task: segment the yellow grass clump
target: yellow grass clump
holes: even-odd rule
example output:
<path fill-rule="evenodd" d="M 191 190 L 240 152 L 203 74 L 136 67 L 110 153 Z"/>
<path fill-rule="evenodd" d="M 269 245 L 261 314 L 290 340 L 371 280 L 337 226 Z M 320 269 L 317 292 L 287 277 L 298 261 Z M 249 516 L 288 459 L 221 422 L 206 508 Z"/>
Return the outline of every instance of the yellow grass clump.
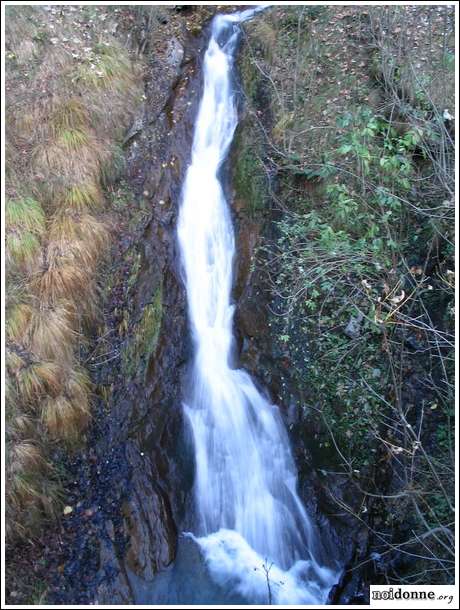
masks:
<path fill-rule="evenodd" d="M 20 440 L 26 438 L 33 438 L 35 434 L 36 429 L 36 425 L 34 419 L 29 415 L 20 412 L 11 418 L 10 428 L 9 432 L 11 437 L 16 440 Z"/>
<path fill-rule="evenodd" d="M 65 208 L 55 215 L 50 226 L 49 237 L 51 242 L 56 242 L 69 240 L 74 241 L 84 241 L 89 245 L 90 249 L 103 254 L 109 243 L 109 232 L 106 224 L 98 220 L 90 214 L 74 212 L 71 208 Z"/>
<path fill-rule="evenodd" d="M 75 321 L 75 316 L 73 311 L 62 302 L 53 306 L 49 306 L 42 304 L 38 309 L 34 309 L 31 316 L 25 342 L 28 348 L 33 355 L 41 360 L 56 361 L 62 364 L 70 365 L 73 362 L 75 345 L 78 339 L 78 332 L 74 329 Z"/>
<path fill-rule="evenodd" d="M 29 440 L 21 440 L 14 442 L 7 442 L 7 450 L 8 460 L 6 470 L 6 534 L 7 540 L 17 537 L 30 541 L 38 525 L 42 522 L 44 517 L 49 519 L 55 516 L 57 503 L 59 502 L 60 492 L 59 482 L 54 471 L 51 463 L 43 457 L 43 449 L 38 442 Z"/>
<path fill-rule="evenodd" d="M 8 538 L 15 536 L 29 538 L 37 525 L 53 515 L 54 507 L 59 500 L 59 479 L 49 457 L 49 444 L 61 441 L 72 447 L 81 439 L 91 415 L 91 383 L 79 360 L 83 335 L 96 320 L 98 313 L 97 269 L 108 248 L 110 235 L 102 186 L 119 173 L 120 157 L 118 153 L 116 171 L 112 171 L 115 150 L 141 92 L 139 74 L 133 69 L 127 51 L 96 23 L 84 48 L 73 54 L 62 48 L 61 40 L 71 40 L 82 32 L 75 29 L 75 15 L 64 13 L 47 29 L 50 16 L 41 6 L 7 7 L 6 41 L 8 70 L 22 69 L 17 78 L 10 78 L 7 93 L 6 193 L 6 262 L 7 266 L 6 355 L 7 482 L 6 503 Z"/>
<path fill-rule="evenodd" d="M 29 231 L 34 234 L 39 235 L 43 232 L 44 228 L 45 218 L 44 212 L 39 203 L 30 197 L 14 200 L 7 200 L 5 210 L 5 221 L 7 226 L 13 228 L 19 228 Z"/>
<path fill-rule="evenodd" d="M 43 457 L 37 444 L 30 441 L 22 441 L 16 444 L 11 448 L 12 458 L 12 467 L 11 472 L 13 473 L 25 470 L 37 473 L 46 471 L 50 469 L 50 465 Z"/>
<path fill-rule="evenodd" d="M 30 304 L 24 303 L 19 303 L 10 308 L 7 312 L 5 327 L 7 341 L 18 343 L 22 342 L 27 332 L 32 314 L 33 309 Z"/>
<path fill-rule="evenodd" d="M 70 187 L 63 201 L 63 205 L 80 214 L 91 211 L 94 212 L 100 211 L 104 205 L 104 199 L 99 185 L 93 180 L 76 185 Z"/>
<path fill-rule="evenodd" d="M 7 199 L 5 207 L 5 220 L 6 230 L 5 235 L 6 257 L 7 264 L 13 268 L 19 268 L 26 272 L 30 272 L 38 261 L 41 248 L 41 240 L 45 227 L 45 216 L 42 208 L 38 202 L 31 198 L 22 198 L 18 199 Z"/>
<path fill-rule="evenodd" d="M 52 304 L 56 304 L 60 299 L 69 300 L 77 294 L 85 294 L 87 287 L 87 277 L 86 272 L 77 265 L 67 261 L 55 247 L 50 257 L 51 261 L 36 281 L 39 296 L 47 303 Z"/>
<path fill-rule="evenodd" d="M 59 257 L 61 265 L 68 264 L 73 264 L 78 267 L 81 266 L 87 274 L 94 269 L 99 261 L 98 253 L 92 244 L 84 240 L 73 240 L 62 237 L 61 238 L 50 242 L 47 247 L 48 256 L 48 260 Z"/>
<path fill-rule="evenodd" d="M 92 323 L 97 319 L 98 311 L 98 288 L 94 273 L 97 260 L 94 245 L 84 240 L 68 242 L 50 242 L 46 250 L 45 261 L 41 269 L 34 277 L 31 283 L 32 288 L 42 304 L 53 308 L 64 303 L 66 308 L 79 319 L 81 323 Z"/>
<path fill-rule="evenodd" d="M 71 155 L 66 145 L 59 141 L 53 141 L 46 145 L 38 144 L 32 154 L 33 170 L 43 178 L 43 184 L 49 197 L 58 197 L 74 184 L 82 184 L 94 180 L 100 170 L 100 162 L 104 155 L 104 148 L 100 145 L 96 146 L 90 145 L 83 145 Z M 53 202 L 56 208 L 62 203 L 58 200 Z"/>
<path fill-rule="evenodd" d="M 72 442 L 78 439 L 90 420 L 90 391 L 91 385 L 86 372 L 81 369 L 74 369 L 69 372 L 69 376 L 61 394 L 55 397 L 51 397 L 46 400 L 42 407 L 42 422 L 46 427 L 51 437 L 55 439 L 62 439 Z"/>
<path fill-rule="evenodd" d="M 50 118 L 50 126 L 56 139 L 64 132 L 72 130 L 79 130 L 83 132 L 88 131 L 91 126 L 90 114 L 87 108 L 82 101 L 74 97 L 65 100 L 61 100 L 54 109 Z"/>
<path fill-rule="evenodd" d="M 64 150 L 68 153 L 79 150 L 80 148 L 88 143 L 88 135 L 83 131 L 79 129 L 70 128 L 63 131 L 60 135 L 58 140 L 58 144 L 62 146 Z"/>
<path fill-rule="evenodd" d="M 109 232 L 107 226 L 89 214 L 74 213 L 71 209 L 66 208 L 53 218 L 50 228 L 48 250 L 48 262 L 59 256 L 60 263 L 73 264 L 82 267 L 88 273 L 94 270 L 105 254 L 109 241 Z"/>
<path fill-rule="evenodd" d="M 37 410 L 39 401 L 46 395 L 53 396 L 57 396 L 63 387 L 64 379 L 64 372 L 62 367 L 58 364 L 54 362 L 33 361 L 25 364 L 16 373 L 17 390 L 25 405 L 29 405 L 33 410 Z"/>

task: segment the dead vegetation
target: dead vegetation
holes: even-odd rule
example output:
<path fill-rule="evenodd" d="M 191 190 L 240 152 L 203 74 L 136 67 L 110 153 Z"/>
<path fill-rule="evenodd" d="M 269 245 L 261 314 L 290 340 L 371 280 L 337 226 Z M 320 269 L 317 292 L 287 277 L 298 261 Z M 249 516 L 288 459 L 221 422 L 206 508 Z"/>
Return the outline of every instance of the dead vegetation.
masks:
<path fill-rule="evenodd" d="M 53 442 L 73 447 L 82 439 L 91 415 L 92 384 L 80 361 L 87 334 L 98 317 L 98 269 L 111 239 L 103 189 L 119 139 L 141 95 L 139 68 L 132 64 L 129 54 L 110 33 L 116 23 L 111 8 L 7 6 L 6 11 L 6 115 L 7 131 L 6 154 L 6 245 L 7 279 L 6 333 L 7 349 L 7 541 L 12 544 L 17 536 L 32 541 L 44 519 L 52 517 L 59 508 L 59 477 L 52 460 Z"/>

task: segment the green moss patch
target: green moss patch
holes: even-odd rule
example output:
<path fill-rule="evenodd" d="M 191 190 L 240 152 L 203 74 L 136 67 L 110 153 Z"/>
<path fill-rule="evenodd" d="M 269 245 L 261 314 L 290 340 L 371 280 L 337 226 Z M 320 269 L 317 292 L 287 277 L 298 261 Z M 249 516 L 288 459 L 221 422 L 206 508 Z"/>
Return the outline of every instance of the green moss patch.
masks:
<path fill-rule="evenodd" d="M 162 284 L 159 285 L 154 294 L 151 302 L 144 307 L 141 318 L 133 327 L 128 340 L 122 352 L 122 366 L 125 375 L 129 377 L 140 376 L 144 376 L 148 362 L 157 347 L 158 340 L 160 332 L 163 313 L 162 299 L 163 295 Z"/>

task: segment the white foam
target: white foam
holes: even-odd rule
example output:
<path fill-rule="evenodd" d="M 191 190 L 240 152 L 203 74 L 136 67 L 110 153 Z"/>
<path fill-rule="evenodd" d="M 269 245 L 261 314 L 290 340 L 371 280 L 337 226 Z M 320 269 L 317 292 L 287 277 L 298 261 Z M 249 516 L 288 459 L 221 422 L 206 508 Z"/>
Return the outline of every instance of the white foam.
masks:
<path fill-rule="evenodd" d="M 317 570 L 309 560 L 298 560 L 289 570 L 284 570 L 252 549 L 245 539 L 234 530 L 222 529 L 205 537 L 196 537 L 190 534 L 202 549 L 211 578 L 221 586 L 238 593 L 249 603 L 268 603 L 270 598 L 272 603 L 281 605 L 298 604 L 325 604 L 329 590 L 336 580 L 336 574 L 327 568 L 322 569 L 322 583 L 318 583 Z"/>

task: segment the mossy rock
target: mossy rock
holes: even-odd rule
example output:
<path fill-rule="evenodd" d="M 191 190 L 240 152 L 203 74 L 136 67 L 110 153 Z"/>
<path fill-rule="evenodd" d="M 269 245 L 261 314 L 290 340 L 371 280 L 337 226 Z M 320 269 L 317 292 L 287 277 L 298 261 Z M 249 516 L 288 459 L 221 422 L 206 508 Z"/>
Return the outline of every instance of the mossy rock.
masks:
<path fill-rule="evenodd" d="M 256 141 L 252 141 L 252 134 L 248 134 L 244 126 L 243 126 L 238 133 L 235 146 L 236 156 L 234 165 L 233 180 L 233 184 L 235 192 L 236 207 L 249 216 L 249 217 L 254 218 L 266 208 L 267 200 L 267 189 L 265 173 L 261 163 L 258 157 L 258 146 Z"/>
<path fill-rule="evenodd" d="M 162 301 L 163 293 L 162 284 L 160 283 L 156 290 L 150 303 L 145 306 L 140 319 L 133 327 L 130 339 L 125 346 L 122 355 L 122 369 L 126 377 L 145 376 L 147 364 L 155 350 L 157 345 L 160 332 L 163 312 Z"/>
<path fill-rule="evenodd" d="M 247 114 L 242 120 L 234 140 L 233 184 L 235 192 L 235 208 L 253 219 L 258 217 L 267 207 L 267 180 L 265 171 L 261 161 L 263 154 L 263 145 L 258 127 L 251 124 L 253 119 Z M 262 82 L 261 75 L 251 60 L 247 53 L 242 53 L 242 59 L 239 63 L 241 85 L 243 93 L 247 101 L 247 105 L 256 108 L 260 107 L 260 99 L 263 95 L 264 86 Z"/>

